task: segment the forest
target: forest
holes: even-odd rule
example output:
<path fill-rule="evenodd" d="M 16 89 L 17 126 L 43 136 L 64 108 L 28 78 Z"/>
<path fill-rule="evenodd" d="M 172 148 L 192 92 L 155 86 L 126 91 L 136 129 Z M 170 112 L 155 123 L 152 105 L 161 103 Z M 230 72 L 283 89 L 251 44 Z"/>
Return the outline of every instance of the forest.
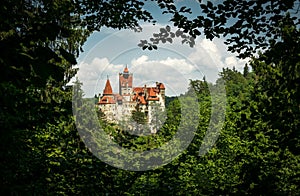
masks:
<path fill-rule="evenodd" d="M 194 135 L 191 141 L 187 138 L 188 144 L 184 141 L 173 144 L 187 146 L 180 154 L 175 154 L 164 163 L 160 154 L 144 158 L 144 162 L 159 161 L 164 164 L 158 167 L 139 170 L 143 163 L 128 159 L 125 163 L 131 166 L 132 170 L 121 169 L 124 162 L 114 161 L 115 167 L 98 158 L 107 152 L 96 149 L 103 144 L 97 130 L 88 129 L 96 122 L 84 115 L 88 112 L 82 98 L 83 94 L 79 80 L 71 87 L 67 85 L 77 72 L 74 66 L 85 42 L 92 32 L 101 31 L 102 26 L 117 29 L 140 29 L 139 22 L 157 23 L 150 12 L 143 8 L 145 1 L 135 0 L 109 0 L 105 1 L 59 0 L 3 0 L 0 9 L 0 94 L 0 127 L 1 131 L 0 172 L 1 177 L 0 188 L 1 195 L 300 195 L 300 39 L 299 24 L 300 1 L 296 0 L 286 1 L 274 0 L 250 1 L 246 0 L 198 1 L 202 14 L 193 19 L 186 16 L 192 11 L 186 7 L 177 7 L 173 0 L 154 0 L 161 13 L 172 17 L 169 23 L 181 30 L 172 33 L 168 25 L 158 33 L 154 33 L 152 38 L 146 38 L 137 46 L 144 50 L 159 50 L 159 46 L 167 41 L 178 39 L 192 47 L 197 36 L 204 36 L 208 39 L 224 37 L 229 51 L 238 53 L 239 58 L 251 57 L 241 73 L 235 69 L 223 68 L 216 83 L 207 82 L 205 78 L 197 80 L 191 80 L 186 93 L 176 98 L 168 99 L 166 110 L 166 120 L 156 134 L 144 136 L 133 136 L 121 130 L 113 124 L 106 122 L 102 115 L 95 110 L 96 120 L 113 140 L 124 148 L 136 151 L 143 151 L 158 148 L 171 141 L 179 130 L 183 134 L 191 129 Z M 224 111 L 224 120 L 217 139 L 206 153 L 201 154 L 200 148 L 204 143 L 209 146 L 211 141 L 204 139 L 208 127 L 218 128 L 219 122 L 211 123 L 211 117 L 214 113 L 218 118 Z M 225 112 L 221 106 L 224 100 L 222 94 L 214 93 L 224 85 L 226 93 Z M 74 115 L 74 108 L 82 114 L 81 119 Z M 191 100 L 196 100 L 197 107 L 191 104 Z M 85 145 L 90 140 L 90 146 Z"/>

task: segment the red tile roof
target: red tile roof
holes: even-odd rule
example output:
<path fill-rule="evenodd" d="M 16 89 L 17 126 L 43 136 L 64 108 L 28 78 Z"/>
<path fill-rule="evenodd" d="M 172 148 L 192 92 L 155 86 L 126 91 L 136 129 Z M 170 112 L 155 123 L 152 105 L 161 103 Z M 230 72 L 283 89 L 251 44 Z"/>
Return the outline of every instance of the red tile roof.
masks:
<path fill-rule="evenodd" d="M 124 69 L 124 73 L 128 73 L 129 71 L 127 67 L 127 64 L 126 67 Z"/>
<path fill-rule="evenodd" d="M 159 89 L 165 89 L 165 87 L 163 83 L 159 83 Z"/>
<path fill-rule="evenodd" d="M 147 101 L 157 101 L 159 100 L 159 96 L 158 98 L 157 95 L 159 92 L 159 90 L 155 87 L 149 87 L 148 89 L 147 87 L 148 96 Z"/>
<path fill-rule="evenodd" d="M 159 98 L 157 97 L 150 97 L 146 100 L 151 101 L 159 101 Z"/>
<path fill-rule="evenodd" d="M 137 94 L 141 92 L 144 92 L 144 88 L 142 87 L 134 87 L 133 90 L 133 92 L 136 92 Z"/>
<path fill-rule="evenodd" d="M 103 95 L 112 95 L 113 94 L 111 85 L 109 79 L 107 79 L 105 87 L 103 91 Z"/>
<path fill-rule="evenodd" d="M 140 99 L 138 100 L 140 100 L 140 104 L 146 105 L 147 103 L 144 98 L 144 96 L 139 96 Z"/>
<path fill-rule="evenodd" d="M 151 88 L 147 88 L 149 97 L 156 97 L 156 91 L 154 87 L 149 87 Z"/>
<path fill-rule="evenodd" d="M 139 104 L 143 104 L 144 105 L 148 103 L 145 101 L 144 95 L 141 95 L 137 94 L 131 99 L 134 101 L 138 102 Z"/>
<path fill-rule="evenodd" d="M 97 103 L 100 104 L 115 104 L 116 102 L 114 98 L 115 97 L 107 96 L 103 96 L 99 102 Z"/>

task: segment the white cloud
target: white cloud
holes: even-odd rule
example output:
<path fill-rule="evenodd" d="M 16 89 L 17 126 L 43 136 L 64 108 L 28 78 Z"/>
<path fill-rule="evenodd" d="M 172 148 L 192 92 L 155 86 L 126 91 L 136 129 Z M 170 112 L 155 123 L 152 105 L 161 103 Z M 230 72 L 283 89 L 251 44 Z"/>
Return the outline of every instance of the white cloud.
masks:
<path fill-rule="evenodd" d="M 232 67 L 238 65 L 238 62 L 236 58 L 232 56 L 228 57 L 225 58 L 225 63 L 227 67 Z"/>
<path fill-rule="evenodd" d="M 156 60 L 149 60 L 149 56 L 142 55 L 141 57 L 132 60 L 130 70 L 134 73 L 135 79 L 134 84 L 140 86 L 146 84 L 155 84 L 156 81 L 164 83 L 167 87 L 166 91 L 167 95 L 178 95 L 182 93 L 186 92 L 190 77 L 187 75 L 192 72 L 196 69 L 193 65 L 186 61 L 186 59 L 173 58 L 167 57 L 166 59 Z"/>
<path fill-rule="evenodd" d="M 144 55 L 142 55 L 142 56 L 136 59 L 133 59 L 131 62 L 132 66 L 136 66 L 147 62 L 148 58 L 148 56 Z"/>
<path fill-rule="evenodd" d="M 115 65 L 110 63 L 108 59 L 106 58 L 94 58 L 91 63 L 81 62 L 78 67 L 79 67 L 79 70 L 76 76 L 78 77 L 79 81 L 83 83 L 82 88 L 86 96 L 89 97 L 94 96 L 94 94 L 99 94 L 97 93 L 102 92 L 104 86 L 103 84 L 103 80 L 105 83 L 107 76 L 113 81 L 116 80 L 116 75 L 123 69 L 123 65 L 119 64 Z M 112 85 L 116 86 L 115 82 Z"/>
<path fill-rule="evenodd" d="M 215 39 L 212 41 L 205 39 L 198 39 L 197 41 L 194 49 L 188 57 L 192 62 L 199 66 L 199 68 L 204 70 L 204 71 L 203 71 L 205 75 L 209 75 L 213 78 L 207 78 L 211 80 L 209 81 L 213 81 L 217 78 L 218 72 L 222 71 L 223 70 L 221 69 L 226 67 L 231 68 L 235 67 L 237 70 L 242 71 L 243 68 L 248 59 L 238 59 L 235 54 L 228 52 L 226 47 L 224 44 L 222 39 Z M 207 71 L 205 71 L 206 69 L 210 69 Z"/>
<path fill-rule="evenodd" d="M 169 57 L 165 60 L 161 60 L 160 62 L 174 68 L 175 69 L 177 69 L 180 73 L 184 74 L 188 74 L 193 71 L 195 71 L 195 66 L 194 66 L 186 61 L 185 59 L 181 59 L 171 58 Z"/>

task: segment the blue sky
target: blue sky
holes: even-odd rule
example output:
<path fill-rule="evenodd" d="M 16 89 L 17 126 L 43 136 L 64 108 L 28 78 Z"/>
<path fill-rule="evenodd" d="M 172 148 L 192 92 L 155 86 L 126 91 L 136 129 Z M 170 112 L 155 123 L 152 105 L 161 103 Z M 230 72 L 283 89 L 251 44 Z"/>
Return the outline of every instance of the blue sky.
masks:
<path fill-rule="evenodd" d="M 231 67 L 235 66 L 238 70 L 242 70 L 243 66 L 248 61 L 238 59 L 232 54 L 227 51 L 222 39 L 215 39 L 212 41 L 207 40 L 202 37 L 197 38 L 195 47 L 191 48 L 187 45 L 182 45 L 181 40 L 177 40 L 172 44 L 160 44 L 158 50 L 154 51 L 143 50 L 137 46 L 140 40 L 150 38 L 152 34 L 159 31 L 159 28 L 169 25 L 175 30 L 177 30 L 168 23 L 169 18 L 164 15 L 160 15 L 157 8 L 152 2 L 146 7 L 153 13 L 154 17 L 158 22 L 154 27 L 152 24 L 142 24 L 143 30 L 140 34 L 129 30 L 116 30 L 104 28 L 99 32 L 93 33 L 88 39 L 83 48 L 84 52 L 77 58 L 79 70 L 77 76 L 83 84 L 83 90 L 87 98 L 91 97 L 102 92 L 108 75 L 114 92 L 118 92 L 118 73 L 123 71 L 124 67 L 128 65 L 129 71 L 134 74 L 134 86 L 154 85 L 156 81 L 163 82 L 166 86 L 166 94 L 169 96 L 179 95 L 187 91 L 188 84 L 190 79 L 202 79 L 204 75 L 208 81 L 213 82 L 217 79 L 219 71 L 224 67 Z M 182 6 L 191 7 L 195 17 L 198 14 L 197 9 L 198 3 L 193 0 L 176 1 Z"/>

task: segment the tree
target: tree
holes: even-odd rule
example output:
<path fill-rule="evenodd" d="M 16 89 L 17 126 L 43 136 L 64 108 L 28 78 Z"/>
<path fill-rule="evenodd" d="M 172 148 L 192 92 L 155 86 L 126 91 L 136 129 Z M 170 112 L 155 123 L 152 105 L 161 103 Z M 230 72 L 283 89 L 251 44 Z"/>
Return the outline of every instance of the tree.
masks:
<path fill-rule="evenodd" d="M 291 20 L 286 21 L 282 27 L 282 41 L 272 45 L 272 48 L 263 54 L 251 64 L 259 79 L 255 91 L 257 96 L 255 96 L 259 103 L 258 108 L 265 108 L 257 114 L 262 118 L 264 122 L 268 122 L 270 129 L 276 129 L 284 131 L 280 137 L 279 142 L 282 146 L 284 148 L 288 147 L 289 150 L 298 155 L 299 145 L 299 135 L 297 130 L 299 130 L 299 109 L 298 107 L 300 103 L 298 97 L 299 93 L 300 69 L 300 62 L 298 56 L 300 52 L 299 42 L 300 38 L 300 33 Z"/>
<path fill-rule="evenodd" d="M 243 76 L 246 77 L 249 75 L 249 68 L 247 64 L 248 63 L 246 63 L 243 70 Z"/>
<path fill-rule="evenodd" d="M 299 11 L 299 1 L 293 0 L 287 2 L 266 0 L 262 1 L 253 1 L 241 0 L 243 1 L 231 0 L 219 1 L 215 2 L 211 1 L 199 2 L 201 14 L 195 18 L 188 17 L 191 13 L 191 9 L 185 6 L 178 8 L 174 6 L 173 1 L 165 0 L 159 4 L 160 8 L 164 9 L 163 14 L 167 14 L 171 15 L 170 21 L 174 26 L 179 28 L 176 32 L 172 32 L 170 26 L 160 29 L 160 33 L 155 33 L 149 42 L 145 40 L 141 41 L 140 47 L 151 49 L 156 49 L 159 42 L 166 43 L 166 41 L 172 43 L 172 39 L 176 37 L 180 37 L 183 43 L 187 43 L 192 47 L 195 43 L 195 38 L 201 35 L 202 29 L 206 38 L 211 39 L 222 36 L 226 39 L 225 44 L 228 45 L 228 50 L 232 52 L 237 52 L 239 57 L 243 58 L 253 56 L 259 49 L 264 50 L 270 47 L 272 42 L 280 41 L 281 32 L 280 27 L 284 21 L 289 19 L 293 21 L 298 25 L 300 24 L 299 15 L 297 15 Z"/>
<path fill-rule="evenodd" d="M 136 28 L 139 20 L 153 21 L 149 12 L 142 10 L 143 3 L 139 1 L 118 1 L 114 0 L 97 3 L 90 1 L 70 1 L 66 0 L 56 1 L 36 0 L 32 1 L 20 0 L 4 0 L 0 9 L 0 59 L 1 65 L 0 90 L 1 96 L 0 100 L 1 154 L 1 194 L 20 194 L 26 192 L 30 194 L 42 194 L 46 192 L 55 194 L 62 193 L 67 194 L 84 192 L 82 188 L 83 184 L 89 184 L 84 176 L 91 176 L 86 168 L 80 171 L 80 162 L 91 168 L 101 164 L 89 154 L 80 140 L 74 125 L 72 114 L 72 88 L 66 86 L 77 70 L 72 67 L 76 64 L 76 58 L 88 36 L 95 30 L 100 30 L 103 26 L 115 28 Z M 50 192 L 46 187 L 53 188 Z M 72 169 L 66 169 L 68 164 Z M 95 182 L 92 186 L 97 184 L 101 182 Z M 79 155 L 69 156 L 74 153 Z"/>
<path fill-rule="evenodd" d="M 203 77 L 203 81 L 199 80 L 190 80 L 189 92 L 196 92 L 197 94 L 206 96 L 209 95 L 210 92 L 209 91 L 208 83 L 205 78 L 206 77 Z"/>
<path fill-rule="evenodd" d="M 146 124 L 147 120 L 147 117 L 144 112 L 142 112 L 139 105 L 137 105 L 135 109 L 135 110 L 132 111 L 132 117 L 135 122 L 142 125 Z"/>
<path fill-rule="evenodd" d="M 161 103 L 159 103 L 154 102 L 149 104 L 149 107 L 151 107 L 151 111 L 150 115 L 151 115 L 149 124 L 152 130 L 152 132 L 159 132 L 162 127 L 166 119 L 165 109 L 159 104 Z"/>
<path fill-rule="evenodd" d="M 299 154 L 300 141 L 298 132 L 299 128 L 299 100 L 297 97 L 299 93 L 299 75 L 299 40 L 299 31 L 292 20 L 287 19 L 281 27 L 281 41 L 273 44 L 270 49 L 260 54 L 259 58 L 254 58 L 251 65 L 256 76 L 256 80 L 254 87 L 251 91 L 251 99 L 244 101 L 244 104 L 239 111 L 241 118 L 239 124 L 240 129 L 244 130 L 242 136 L 245 141 L 256 141 L 249 144 L 249 149 L 254 149 L 248 155 L 248 161 L 242 169 L 244 175 L 241 189 L 248 189 L 248 193 L 253 194 L 272 194 L 276 193 L 286 195 L 290 194 L 295 195 L 299 194 L 299 163 L 300 159 Z"/>

